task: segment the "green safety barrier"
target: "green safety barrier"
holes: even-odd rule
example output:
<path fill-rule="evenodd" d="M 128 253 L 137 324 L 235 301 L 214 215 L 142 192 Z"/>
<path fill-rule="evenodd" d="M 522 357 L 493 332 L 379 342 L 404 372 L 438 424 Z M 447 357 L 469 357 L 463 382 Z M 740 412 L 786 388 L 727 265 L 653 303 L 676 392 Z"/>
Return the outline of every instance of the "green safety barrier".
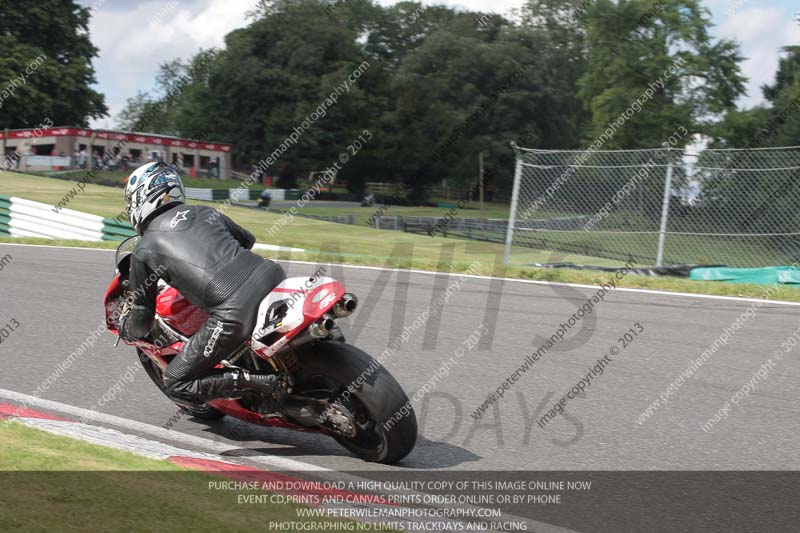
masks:
<path fill-rule="evenodd" d="M 108 240 L 117 241 L 126 239 L 133 236 L 137 235 L 136 231 L 128 223 L 109 218 L 104 218 L 103 221 L 104 226 L 102 231 L 104 240 Z"/>
<path fill-rule="evenodd" d="M 721 281 L 731 283 L 746 283 L 764 285 L 787 285 L 800 284 L 800 269 L 788 266 L 774 266 L 776 267 L 754 268 L 705 267 L 693 268 L 689 275 L 690 279 L 701 281 Z"/>
<path fill-rule="evenodd" d="M 225 200 L 229 198 L 229 189 L 212 189 L 212 200 L 217 201 Z"/>
<path fill-rule="evenodd" d="M 7 196 L 0 195 L 0 235 L 10 235 L 11 233 L 9 225 L 11 222 L 11 212 L 9 208 L 11 205 L 11 201 L 6 199 L 9 197 Z"/>
<path fill-rule="evenodd" d="M 236 198 L 239 200 L 257 200 L 262 190 L 252 189 L 244 189 L 234 193 L 235 189 L 197 189 L 204 191 L 209 191 L 211 197 L 210 201 L 224 201 L 229 199 Z M 191 199 L 209 199 L 205 195 L 197 197 L 198 191 L 193 189 L 187 196 Z M 295 199 L 300 198 L 300 190 L 292 190 L 295 192 L 287 191 L 287 199 L 290 198 L 289 194 L 294 194 Z"/>
<path fill-rule="evenodd" d="M 10 203 L 10 197 L 4 195 L 0 195 L 0 235 L 10 235 Z"/>

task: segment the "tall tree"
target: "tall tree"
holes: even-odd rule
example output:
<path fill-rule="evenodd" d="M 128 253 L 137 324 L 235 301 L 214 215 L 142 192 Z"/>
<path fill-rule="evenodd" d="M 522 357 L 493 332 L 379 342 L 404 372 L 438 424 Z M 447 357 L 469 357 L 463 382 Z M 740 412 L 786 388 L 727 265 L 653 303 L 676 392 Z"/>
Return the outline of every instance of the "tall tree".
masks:
<path fill-rule="evenodd" d="M 587 0 L 528 0 L 519 11 L 520 28 L 511 29 L 515 37 L 529 49 L 529 54 L 539 58 L 544 78 L 543 84 L 546 90 L 542 92 L 542 103 L 531 116 L 536 117 L 535 124 L 543 128 L 539 135 L 541 148 L 580 148 L 591 116 L 575 93 L 580 80 L 587 72 L 588 54 L 584 13 L 588 4 Z"/>
<path fill-rule="evenodd" d="M 582 16 L 587 28 L 589 57 L 588 70 L 581 81 L 580 96 L 592 112 L 591 136 L 596 139 L 635 102 L 645 111 L 635 111 L 605 144 L 604 148 L 638 148 L 659 147 L 680 125 L 692 133 L 707 132 L 713 120 L 726 111 L 734 109 L 736 100 L 744 91 L 745 78 L 741 74 L 739 65 L 742 59 L 737 44 L 728 40 L 714 41 L 709 34 L 710 14 L 698 0 L 662 0 L 656 4 L 649 0 L 596 0 Z M 687 135 L 682 142 L 688 143 L 692 138 Z"/>
<path fill-rule="evenodd" d="M 788 46 L 783 48 L 784 55 L 780 57 L 779 64 L 774 83 L 769 85 L 764 85 L 762 88 L 765 98 L 769 101 L 774 104 L 786 90 L 792 88 L 800 78 L 800 46 Z"/>
<path fill-rule="evenodd" d="M 713 131 L 712 147 L 755 148 L 783 146 L 792 146 L 800 144 L 800 47 L 796 46 L 784 47 L 773 83 L 764 85 L 762 89 L 766 103 L 749 109 L 729 111 Z"/>
<path fill-rule="evenodd" d="M 705 171 L 699 179 L 702 187 L 700 216 L 710 221 L 728 221 L 729 226 L 724 230 L 736 233 L 794 233 L 800 223 L 800 212 L 796 209 L 800 199 L 800 171 L 787 169 L 800 167 L 800 156 L 796 150 L 762 150 L 784 146 L 797 146 L 800 142 L 800 47 L 786 47 L 780 61 L 774 82 L 762 87 L 767 104 L 744 110 L 729 112 L 715 130 L 712 148 L 752 148 L 756 151 L 706 152 L 700 160 L 704 167 L 723 167 L 723 171 Z M 797 256 L 797 244 L 789 236 L 764 237 L 775 248 Z M 784 169 L 765 173 L 770 168 Z"/>
<path fill-rule="evenodd" d="M 0 111 L 0 127 L 20 128 L 34 126 L 49 118 L 55 124 L 87 126 L 89 119 L 105 116 L 107 111 L 103 96 L 90 87 L 96 82 L 92 61 L 98 51 L 91 42 L 88 32 L 90 9 L 78 5 L 72 0 L 43 0 L 23 6 L 15 0 L 0 0 L 0 43 L 3 53 L 0 59 L 0 91 L 6 90 Z"/>
<path fill-rule="evenodd" d="M 184 133 L 194 135 L 205 133 L 219 139 L 233 142 L 237 148 L 237 163 L 244 166 L 264 159 L 280 147 L 299 125 L 311 117 L 297 141 L 280 153 L 280 165 L 289 164 L 309 170 L 321 170 L 330 164 L 368 120 L 370 110 L 365 104 L 365 90 L 375 75 L 371 61 L 351 83 L 344 84 L 368 57 L 357 42 L 358 30 L 345 24 L 336 24 L 326 10 L 327 5 L 316 0 L 298 0 L 271 4 L 268 11 L 247 27 L 227 34 L 225 48 L 210 68 L 208 78 L 188 88 L 178 110 L 178 125 Z M 338 86 L 337 102 L 320 107 Z"/>
<path fill-rule="evenodd" d="M 226 35 L 225 45 L 204 74 L 185 87 L 161 125 L 165 132 L 232 142 L 236 147 L 235 164 L 243 167 L 269 159 L 273 174 L 324 170 L 367 128 L 372 134 L 368 143 L 340 171 L 352 190 L 360 190 L 366 181 L 403 181 L 420 197 L 426 188 L 447 179 L 449 184 L 466 188 L 475 184 L 477 152 L 484 152 L 493 190 L 508 191 L 512 183 L 513 155 L 508 144 L 516 139 L 533 148 L 580 148 L 604 129 L 678 61 L 675 70 L 654 90 L 646 112 L 636 114 L 606 147 L 658 146 L 681 126 L 693 133 L 704 129 L 744 91 L 736 45 L 727 41 L 711 42 L 708 15 L 695 0 L 664 0 L 654 4 L 645 0 L 596 0 L 529 0 L 512 18 L 405 1 L 384 7 L 370 0 L 331 3 L 321 0 L 276 0 L 259 4 L 249 25 Z M 143 114 L 155 98 L 140 94 L 130 102 L 127 119 Z M 335 101 L 318 110 L 332 92 L 346 82 L 359 65 L 368 65 Z M 173 84 L 175 72 L 191 68 L 191 63 L 164 65 L 159 81 Z M 285 142 L 314 111 L 317 115 L 293 142 Z"/>

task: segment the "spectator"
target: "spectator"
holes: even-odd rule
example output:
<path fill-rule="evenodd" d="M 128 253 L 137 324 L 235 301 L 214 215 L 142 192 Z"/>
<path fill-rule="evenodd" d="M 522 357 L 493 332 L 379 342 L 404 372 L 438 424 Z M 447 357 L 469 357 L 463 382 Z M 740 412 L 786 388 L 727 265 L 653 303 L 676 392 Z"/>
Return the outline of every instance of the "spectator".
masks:
<path fill-rule="evenodd" d="M 78 157 L 78 165 L 80 169 L 86 169 L 87 156 L 87 152 L 85 148 L 80 150 Z"/>

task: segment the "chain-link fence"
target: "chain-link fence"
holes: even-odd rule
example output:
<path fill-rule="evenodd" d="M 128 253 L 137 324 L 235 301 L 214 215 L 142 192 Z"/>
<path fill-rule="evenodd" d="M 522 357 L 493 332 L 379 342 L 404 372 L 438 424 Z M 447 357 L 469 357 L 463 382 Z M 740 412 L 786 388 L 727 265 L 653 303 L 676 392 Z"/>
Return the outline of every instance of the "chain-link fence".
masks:
<path fill-rule="evenodd" d="M 521 262 L 527 251 L 534 249 L 555 251 L 569 254 L 570 260 L 580 264 L 609 264 L 631 260 L 640 265 L 700 264 L 751 267 L 793 264 L 800 256 L 800 147 L 761 149 L 704 150 L 697 152 L 669 149 L 602 151 L 558 151 L 526 149 L 515 146 L 517 158 L 509 227 L 506 237 L 506 262 Z"/>

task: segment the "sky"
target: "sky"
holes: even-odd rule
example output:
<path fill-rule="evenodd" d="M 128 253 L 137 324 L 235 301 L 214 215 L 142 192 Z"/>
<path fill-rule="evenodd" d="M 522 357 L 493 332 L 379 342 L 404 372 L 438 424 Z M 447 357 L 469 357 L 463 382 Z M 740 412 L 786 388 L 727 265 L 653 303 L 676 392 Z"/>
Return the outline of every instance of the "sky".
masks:
<path fill-rule="evenodd" d="M 258 0 L 77 0 L 81 5 L 94 6 L 90 27 L 92 42 L 101 50 L 94 62 L 97 73 L 96 89 L 105 95 L 111 116 L 93 121 L 92 127 L 113 128 L 114 118 L 124 106 L 127 98 L 151 89 L 159 66 L 162 62 L 177 58 L 188 59 L 201 48 L 222 47 L 225 34 L 250 23 L 247 14 L 255 8 Z M 743 73 L 748 77 L 747 94 L 740 101 L 741 107 L 750 107 L 763 102 L 761 86 L 772 81 L 777 68 L 780 48 L 787 45 L 800 45 L 800 7 L 795 0 L 701 0 L 710 9 L 715 26 L 711 31 L 716 37 L 734 39 L 740 43 L 742 52 L 747 59 L 742 66 Z M 443 4 L 466 9 L 504 13 L 522 4 L 521 0 L 442 0 L 425 4 Z M 393 4 L 392 0 L 378 0 L 384 4 Z"/>

